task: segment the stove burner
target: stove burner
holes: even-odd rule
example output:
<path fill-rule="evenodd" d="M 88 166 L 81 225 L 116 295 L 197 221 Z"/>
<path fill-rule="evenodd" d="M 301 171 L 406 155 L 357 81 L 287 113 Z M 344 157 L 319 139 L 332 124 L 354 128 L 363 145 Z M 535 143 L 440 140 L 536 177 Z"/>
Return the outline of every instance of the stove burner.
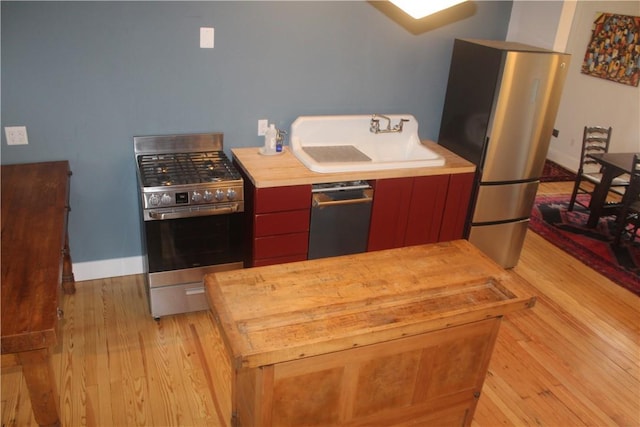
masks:
<path fill-rule="evenodd" d="M 166 186 L 172 185 L 172 182 L 171 177 L 168 173 L 168 168 L 166 164 L 164 163 L 159 163 L 155 168 L 155 172 L 157 175 L 158 180 L 161 185 Z"/>
<path fill-rule="evenodd" d="M 215 183 L 225 181 L 241 179 L 238 173 L 222 151 L 212 151 L 210 152 L 193 152 L 169 154 L 150 154 L 138 156 L 138 160 L 142 181 L 144 187 L 166 186 L 205 183 Z"/>
<path fill-rule="evenodd" d="M 206 172 L 205 180 L 209 182 L 218 182 L 223 180 L 227 172 L 224 165 L 216 163 L 211 160 L 207 160 L 202 164 Z"/>

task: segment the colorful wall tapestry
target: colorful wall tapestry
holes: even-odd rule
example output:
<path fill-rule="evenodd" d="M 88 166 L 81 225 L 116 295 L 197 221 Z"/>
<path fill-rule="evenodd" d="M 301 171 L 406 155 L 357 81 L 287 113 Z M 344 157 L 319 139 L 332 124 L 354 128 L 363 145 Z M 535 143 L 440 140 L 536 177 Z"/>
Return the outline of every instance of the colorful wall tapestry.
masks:
<path fill-rule="evenodd" d="M 598 12 L 594 21 L 592 35 L 584 58 L 581 73 L 632 86 L 638 87 L 640 76 L 640 17 Z"/>

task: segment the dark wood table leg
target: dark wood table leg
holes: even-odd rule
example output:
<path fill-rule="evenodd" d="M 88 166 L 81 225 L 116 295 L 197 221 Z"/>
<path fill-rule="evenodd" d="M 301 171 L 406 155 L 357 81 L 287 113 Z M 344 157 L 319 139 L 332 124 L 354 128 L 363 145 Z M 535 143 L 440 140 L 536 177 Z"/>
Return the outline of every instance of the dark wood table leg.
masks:
<path fill-rule="evenodd" d="M 52 364 L 50 359 L 49 350 L 46 348 L 17 353 L 17 357 L 18 361 L 22 367 L 23 374 L 25 378 L 31 401 L 35 421 L 41 426 L 60 426 L 58 410 L 59 401 Z"/>
<path fill-rule="evenodd" d="M 587 227 L 592 228 L 596 227 L 598 221 L 602 214 L 608 192 L 614 177 L 614 172 L 613 168 L 608 168 L 604 167 L 602 171 L 602 176 L 600 184 L 596 185 L 592 194 L 591 195 L 591 199 L 589 205 L 590 214 L 587 223 Z"/>
<path fill-rule="evenodd" d="M 62 287 L 65 294 L 75 294 L 75 281 L 73 272 L 72 267 L 72 263 L 70 255 L 70 251 L 68 241 L 68 234 L 65 234 L 65 244 L 63 252 L 63 260 L 62 283 Z"/>

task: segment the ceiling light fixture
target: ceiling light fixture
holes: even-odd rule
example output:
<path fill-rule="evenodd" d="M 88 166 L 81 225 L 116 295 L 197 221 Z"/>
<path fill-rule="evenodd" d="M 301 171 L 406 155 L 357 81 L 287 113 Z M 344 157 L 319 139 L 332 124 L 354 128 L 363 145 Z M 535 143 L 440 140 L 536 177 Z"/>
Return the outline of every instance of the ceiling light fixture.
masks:
<path fill-rule="evenodd" d="M 392 3 L 414 18 L 419 19 L 434 13 L 448 8 L 467 0 L 388 0 Z"/>

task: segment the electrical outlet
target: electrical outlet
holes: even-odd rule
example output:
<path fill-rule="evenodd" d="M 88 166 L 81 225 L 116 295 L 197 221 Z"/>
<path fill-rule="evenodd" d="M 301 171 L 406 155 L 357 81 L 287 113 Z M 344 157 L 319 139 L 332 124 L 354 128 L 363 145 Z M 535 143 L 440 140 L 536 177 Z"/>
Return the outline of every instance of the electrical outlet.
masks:
<path fill-rule="evenodd" d="M 26 127 L 24 126 L 9 126 L 5 128 L 5 133 L 8 145 L 27 145 L 28 141 Z"/>
<path fill-rule="evenodd" d="M 258 136 L 264 136 L 266 133 L 267 128 L 268 130 L 268 120 L 266 119 L 260 119 L 262 120 L 258 120 Z"/>

